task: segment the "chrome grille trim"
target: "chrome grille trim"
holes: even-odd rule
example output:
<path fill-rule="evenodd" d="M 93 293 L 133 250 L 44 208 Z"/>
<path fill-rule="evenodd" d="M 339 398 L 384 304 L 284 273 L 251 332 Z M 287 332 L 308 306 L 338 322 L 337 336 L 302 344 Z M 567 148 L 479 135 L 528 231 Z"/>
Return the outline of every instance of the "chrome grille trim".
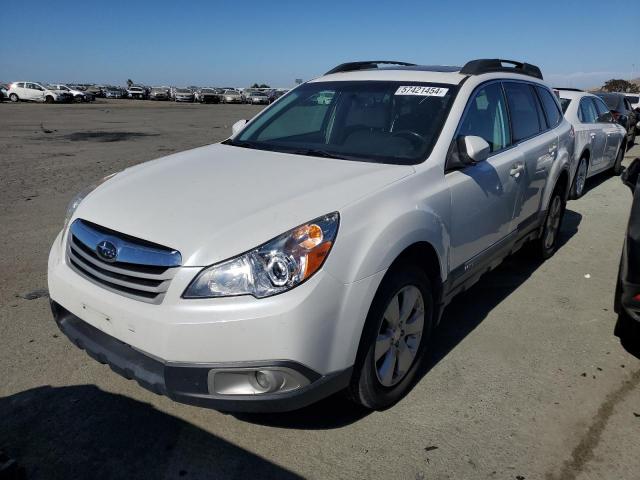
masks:
<path fill-rule="evenodd" d="M 113 292 L 134 299 L 155 304 L 161 303 L 167 290 L 181 263 L 181 254 L 177 251 L 123 234 L 77 219 L 70 227 L 67 242 L 67 263 L 74 271 L 93 283 Z M 105 241 L 112 243 L 117 249 L 116 262 L 103 260 L 97 253 L 97 245 Z"/>

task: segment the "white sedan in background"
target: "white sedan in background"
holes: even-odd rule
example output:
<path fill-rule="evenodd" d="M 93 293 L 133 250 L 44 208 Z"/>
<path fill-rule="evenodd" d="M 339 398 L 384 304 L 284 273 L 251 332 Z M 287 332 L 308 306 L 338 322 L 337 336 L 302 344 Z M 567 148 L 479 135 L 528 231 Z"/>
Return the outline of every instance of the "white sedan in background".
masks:
<path fill-rule="evenodd" d="M 571 172 L 572 179 L 570 197 L 576 199 L 582 196 L 587 178 L 609 169 L 615 174 L 621 173 L 621 165 L 625 151 L 622 147 L 626 133 L 625 129 L 615 121 L 610 111 L 602 99 L 589 93 L 576 89 L 556 89 L 558 94 L 565 117 L 573 126 L 575 131 L 575 141 L 574 156 L 571 166 Z"/>

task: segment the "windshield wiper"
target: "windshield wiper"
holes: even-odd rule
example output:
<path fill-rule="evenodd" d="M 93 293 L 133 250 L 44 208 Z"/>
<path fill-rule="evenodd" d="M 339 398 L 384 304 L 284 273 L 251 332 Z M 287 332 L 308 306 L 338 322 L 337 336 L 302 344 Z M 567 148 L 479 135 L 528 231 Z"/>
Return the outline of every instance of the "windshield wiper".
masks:
<path fill-rule="evenodd" d="M 289 152 L 288 153 L 311 156 L 326 158 L 341 159 L 345 159 L 345 157 L 323 150 L 319 149 L 297 149 Z"/>
<path fill-rule="evenodd" d="M 240 147 L 256 149 L 263 149 L 263 145 L 252 142 L 242 141 L 232 140 L 230 139 L 223 142 L 222 143 L 226 145 L 236 146 Z"/>

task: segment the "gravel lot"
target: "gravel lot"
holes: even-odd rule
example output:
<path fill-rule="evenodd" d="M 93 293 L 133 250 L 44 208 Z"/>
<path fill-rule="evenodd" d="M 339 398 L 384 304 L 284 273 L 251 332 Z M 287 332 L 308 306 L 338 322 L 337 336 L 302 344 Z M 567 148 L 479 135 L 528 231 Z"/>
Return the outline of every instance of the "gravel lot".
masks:
<path fill-rule="evenodd" d="M 260 108 L 241 105 L 185 105 L 137 101 L 103 101 L 88 105 L 0 104 L 0 448 L 25 467 L 29 479 L 76 478 L 221 478 L 386 478 L 411 479 L 482 478 L 495 479 L 638 479 L 640 464 L 640 360 L 626 352 L 614 335 L 613 290 L 631 196 L 619 179 L 602 176 L 590 180 L 585 197 L 569 203 L 563 230 L 563 245 L 554 257 L 540 266 L 517 254 L 450 306 L 435 339 L 426 374 L 405 400 L 386 412 L 367 414 L 336 397 L 290 414 L 235 416 L 178 404 L 148 392 L 91 359 L 60 334 L 51 317 L 47 298 L 25 299 L 24 294 L 46 288 L 46 260 L 50 244 L 61 227 L 67 203 L 74 193 L 106 174 L 159 156 L 225 139 L 234 120 L 253 116 Z M 640 155 L 637 145 L 625 160 Z"/>

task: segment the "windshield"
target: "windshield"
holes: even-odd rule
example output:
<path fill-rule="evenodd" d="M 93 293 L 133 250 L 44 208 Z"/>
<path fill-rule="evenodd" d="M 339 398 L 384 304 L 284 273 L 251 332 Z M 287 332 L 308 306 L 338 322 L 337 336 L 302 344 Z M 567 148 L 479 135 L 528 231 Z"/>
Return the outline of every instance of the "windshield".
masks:
<path fill-rule="evenodd" d="M 179 93 L 190 93 L 192 92 L 186 89 L 177 89 L 176 92 Z"/>
<path fill-rule="evenodd" d="M 457 86 L 411 82 L 363 81 L 345 82 L 316 82 L 306 84 L 294 90 L 259 117 L 228 144 L 239 146 L 290 153 L 383 163 L 416 164 L 425 160 L 436 141 L 457 91 Z"/>
<path fill-rule="evenodd" d="M 566 113 L 566 111 L 571 102 L 571 99 L 563 98 L 559 98 L 563 114 L 564 113 Z"/>
<path fill-rule="evenodd" d="M 238 92 L 232 90 L 228 90 L 224 92 L 226 93 L 224 94 L 229 95 L 238 95 Z"/>
<path fill-rule="evenodd" d="M 215 93 L 213 89 L 205 88 L 204 88 L 200 91 L 203 93 Z"/>

